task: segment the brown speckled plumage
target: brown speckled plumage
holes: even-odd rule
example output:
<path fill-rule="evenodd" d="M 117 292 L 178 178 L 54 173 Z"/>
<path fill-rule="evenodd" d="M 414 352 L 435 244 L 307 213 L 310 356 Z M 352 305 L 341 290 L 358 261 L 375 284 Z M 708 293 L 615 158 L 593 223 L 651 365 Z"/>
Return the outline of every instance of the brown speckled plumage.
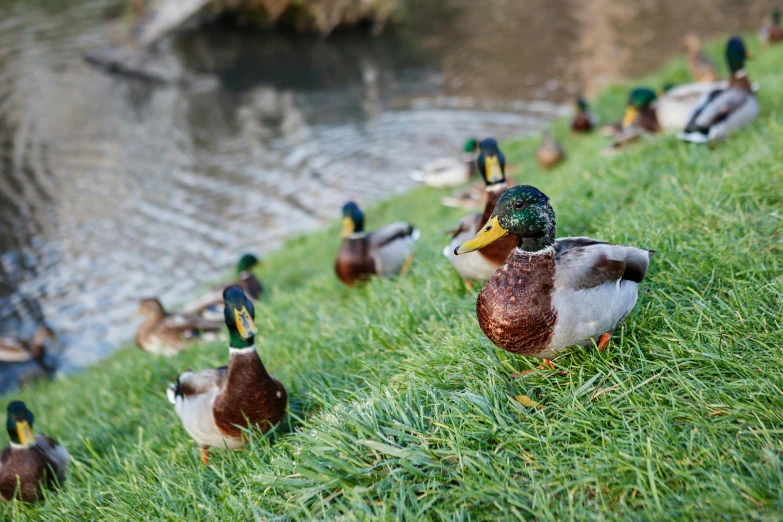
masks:
<path fill-rule="evenodd" d="M 256 426 L 261 432 L 266 432 L 284 419 L 287 403 L 287 393 L 283 385 L 276 379 L 269 375 L 257 354 L 254 350 L 250 353 L 232 355 L 229 365 L 227 381 L 224 391 L 216 398 L 213 410 L 215 421 L 219 429 L 225 436 L 236 439 L 243 439 L 243 433 L 240 427 Z"/>
<path fill-rule="evenodd" d="M 557 319 L 557 312 L 552 303 L 555 275 L 555 264 L 554 251 L 550 250 L 534 254 L 514 250 L 508 257 L 506 262 L 484 286 L 478 297 L 476 307 L 479 324 L 483 332 L 495 345 L 514 353 L 533 356 L 544 351 L 551 341 Z"/>

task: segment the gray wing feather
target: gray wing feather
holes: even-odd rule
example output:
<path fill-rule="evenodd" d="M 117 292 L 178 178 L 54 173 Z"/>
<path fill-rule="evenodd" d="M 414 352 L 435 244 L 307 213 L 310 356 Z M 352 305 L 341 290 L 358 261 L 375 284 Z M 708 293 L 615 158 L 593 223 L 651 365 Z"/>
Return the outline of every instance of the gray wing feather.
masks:
<path fill-rule="evenodd" d="M 381 247 L 397 239 L 405 238 L 412 235 L 414 230 L 415 230 L 413 226 L 404 222 L 395 222 L 367 234 L 367 240 L 370 248 L 377 247 Z"/>
<path fill-rule="evenodd" d="M 718 94 L 709 102 L 703 107 L 696 117 L 694 122 L 698 128 L 707 128 L 726 116 L 743 104 L 751 94 L 746 91 L 738 89 L 731 88 L 723 91 Z"/>
<path fill-rule="evenodd" d="M 555 243 L 556 261 L 555 288 L 578 290 L 596 287 L 608 283 L 615 283 L 624 279 L 638 283 L 642 281 L 648 268 L 651 251 L 629 246 L 616 245 L 584 237 L 560 238 Z"/>

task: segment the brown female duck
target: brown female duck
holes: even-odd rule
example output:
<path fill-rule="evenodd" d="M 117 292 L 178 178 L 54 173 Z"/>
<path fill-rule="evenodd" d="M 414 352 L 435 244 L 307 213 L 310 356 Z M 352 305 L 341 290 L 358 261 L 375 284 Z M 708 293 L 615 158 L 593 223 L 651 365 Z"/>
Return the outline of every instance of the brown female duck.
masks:
<path fill-rule="evenodd" d="M 229 334 L 229 365 L 196 373 L 189 371 L 182 373 L 174 384 L 168 388 L 167 395 L 186 430 L 199 445 L 204 464 L 208 464 L 208 448 L 213 447 L 232 449 L 241 449 L 246 443 L 244 429 L 254 427 L 265 433 L 284 419 L 287 405 L 287 393 L 285 387 L 267 372 L 255 349 L 254 340 L 257 330 L 254 320 L 254 306 L 240 286 L 230 286 L 224 292 L 224 315 Z"/>
<path fill-rule="evenodd" d="M 652 252 L 634 247 L 616 245 L 583 237 L 565 238 L 555 241 L 555 215 L 547 196 L 533 186 L 519 185 L 509 189 L 501 196 L 491 217 L 475 236 L 458 247 L 455 254 L 472 252 L 509 235 L 513 236 L 518 243 L 505 262 L 485 285 L 478 296 L 476 307 L 479 324 L 486 336 L 496 345 L 510 352 L 545 359 L 545 364 L 552 364 L 547 360 L 568 346 L 590 344 L 597 339 L 599 349 L 604 350 L 613 330 L 630 314 L 637 300 L 639 284 L 645 276 Z"/>
<path fill-rule="evenodd" d="M 145 316 L 145 320 L 138 329 L 135 339 L 137 346 L 146 352 L 156 355 L 172 356 L 187 348 L 198 339 L 203 332 L 219 332 L 222 327 L 222 321 L 208 320 L 196 315 L 166 312 L 158 298 L 149 298 L 141 301 L 139 313 Z"/>
<path fill-rule="evenodd" d="M 395 222 L 375 231 L 364 232 L 364 215 L 355 202 L 347 202 L 343 208 L 342 243 L 335 262 L 335 270 L 339 280 L 348 285 L 353 285 L 359 281 L 365 280 L 373 275 L 388 276 L 404 273 L 412 260 L 414 245 L 420 234 L 412 225 L 404 222 Z"/>
<path fill-rule="evenodd" d="M 33 431 L 34 416 L 21 401 L 13 401 L 8 406 L 7 430 L 10 436 L 11 444 L 0 452 L 0 499 L 8 501 L 14 499 L 30 502 L 42 498 L 42 487 L 51 487 L 63 482 L 70 459 L 68 452 L 56 441 L 42 435 L 35 435 Z"/>
<path fill-rule="evenodd" d="M 549 130 L 545 130 L 542 134 L 542 140 L 536 152 L 536 159 L 540 166 L 545 169 L 550 169 L 562 162 L 565 158 L 565 154 L 562 147 L 554 138 Z"/>
<path fill-rule="evenodd" d="M 691 76 L 697 82 L 716 82 L 718 77 L 716 65 L 709 57 L 704 54 L 699 38 L 693 34 L 688 34 L 683 39 L 683 46 L 686 48 L 688 56 L 688 65 Z"/>
<path fill-rule="evenodd" d="M 509 185 L 505 176 L 505 156 L 499 148 L 496 140 L 489 138 L 482 141 L 480 147 L 481 152 L 477 161 L 478 169 L 484 180 L 487 200 L 483 214 L 471 214 L 462 218 L 453 233 L 449 244 L 443 249 L 443 254 L 452 264 L 464 280 L 484 282 L 490 278 L 506 259 L 509 253 L 516 245 L 516 241 L 512 238 L 503 239 L 481 249 L 477 252 L 457 257 L 454 252 L 456 247 L 475 234 L 490 217 L 499 198 Z"/>
<path fill-rule="evenodd" d="M 12 336 L 6 336 L 0 337 L 0 362 L 7 362 L 18 363 L 31 361 L 35 360 L 42 364 L 45 356 L 48 342 L 56 340 L 54 332 L 47 325 L 41 325 L 36 331 L 32 338 L 28 339 Z"/>

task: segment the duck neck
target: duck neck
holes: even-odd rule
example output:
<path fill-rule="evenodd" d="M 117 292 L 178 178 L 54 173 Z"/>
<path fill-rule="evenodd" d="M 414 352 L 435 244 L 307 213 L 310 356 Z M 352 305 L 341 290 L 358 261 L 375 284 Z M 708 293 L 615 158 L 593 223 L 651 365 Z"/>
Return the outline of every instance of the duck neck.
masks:
<path fill-rule="evenodd" d="M 745 69 L 740 69 L 733 72 L 730 79 L 729 83 L 729 87 L 744 90 L 748 92 L 752 92 L 752 87 L 746 72 Z"/>
<path fill-rule="evenodd" d="M 250 388 L 260 385 L 265 381 L 271 379 L 259 357 L 255 349 L 253 336 L 247 340 L 242 340 L 244 345 L 243 347 L 236 346 L 233 337 L 230 341 L 230 345 L 229 349 L 230 355 L 228 367 L 229 369 L 227 388 L 236 389 Z"/>
<path fill-rule="evenodd" d="M 530 254 L 537 254 L 548 250 L 553 247 L 553 241 L 550 237 L 544 236 L 543 237 L 529 238 L 531 237 L 524 238 L 520 238 L 517 250 Z"/>

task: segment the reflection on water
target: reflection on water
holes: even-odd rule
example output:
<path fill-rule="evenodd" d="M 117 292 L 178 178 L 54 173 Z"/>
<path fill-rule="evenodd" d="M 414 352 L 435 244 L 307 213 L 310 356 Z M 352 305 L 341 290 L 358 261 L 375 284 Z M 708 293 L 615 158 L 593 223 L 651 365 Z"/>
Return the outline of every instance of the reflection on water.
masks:
<path fill-rule="evenodd" d="M 212 75 L 217 81 L 198 82 L 185 89 L 102 75 L 81 62 L 82 52 L 103 45 L 105 12 L 118 2 L 106 0 L 0 2 L 0 331 L 31 333 L 44 316 L 60 335 L 65 369 L 89 364 L 132 335 L 137 298 L 158 294 L 166 304 L 183 302 L 210 281 L 229 271 L 239 253 L 277 244 L 286 236 L 311 229 L 334 216 L 347 197 L 365 203 L 412 186 L 407 173 L 422 162 L 454 151 L 468 135 L 504 137 L 533 131 L 563 108 L 560 103 L 618 77 L 656 67 L 678 50 L 680 34 L 691 29 L 704 35 L 757 26 L 769 4 L 716 0 L 678 1 L 572 0 L 486 0 L 479 9 L 474 1 L 415 2 L 407 25 L 376 39 L 340 33 L 329 40 L 211 31 L 184 34 L 162 47 L 164 59 L 189 72 Z M 0 390 L 10 384 L 9 371 L 0 369 Z"/>

